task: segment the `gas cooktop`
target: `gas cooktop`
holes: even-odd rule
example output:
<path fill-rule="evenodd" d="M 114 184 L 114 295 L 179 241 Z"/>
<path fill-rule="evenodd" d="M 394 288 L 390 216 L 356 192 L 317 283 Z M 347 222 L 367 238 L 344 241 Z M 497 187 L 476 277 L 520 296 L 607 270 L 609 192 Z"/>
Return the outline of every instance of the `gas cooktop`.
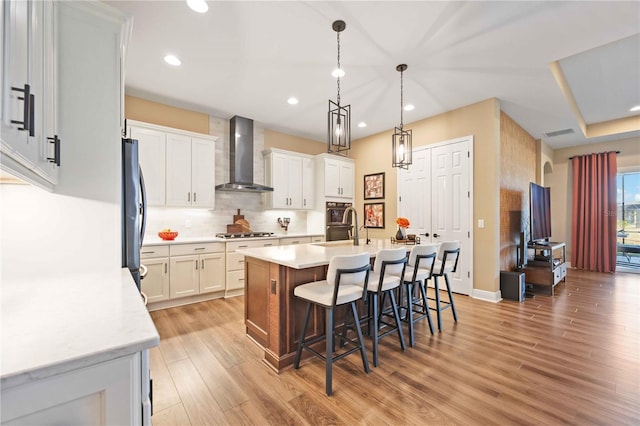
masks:
<path fill-rule="evenodd" d="M 246 233 L 220 233 L 215 235 L 216 237 L 225 239 L 246 238 L 272 237 L 276 235 L 271 232 L 248 232 Z"/>

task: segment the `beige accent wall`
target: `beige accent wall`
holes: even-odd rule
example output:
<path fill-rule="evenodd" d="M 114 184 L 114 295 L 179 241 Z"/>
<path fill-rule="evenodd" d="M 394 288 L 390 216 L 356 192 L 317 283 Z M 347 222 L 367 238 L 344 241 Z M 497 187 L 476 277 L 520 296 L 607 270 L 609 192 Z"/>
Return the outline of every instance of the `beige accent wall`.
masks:
<path fill-rule="evenodd" d="M 571 242 L 572 189 L 572 170 L 569 157 L 608 151 L 620 151 L 617 157 L 617 163 L 618 171 L 640 171 L 640 139 L 638 137 L 566 148 L 555 150 L 553 160 L 554 166 L 552 172 L 545 175 L 545 186 L 551 187 L 552 237 L 554 241 L 564 241 L 567 245 L 567 259 L 570 260 L 572 251 Z"/>
<path fill-rule="evenodd" d="M 499 290 L 499 246 L 500 132 L 500 108 L 498 99 L 489 99 L 459 109 L 411 123 L 405 124 L 405 128 L 412 130 L 414 147 L 432 144 L 470 135 L 474 136 L 474 183 L 473 190 L 474 210 L 473 214 L 474 234 L 474 258 L 473 289 L 494 292 Z M 363 178 L 365 174 L 385 172 L 385 216 L 385 229 L 371 229 L 369 233 L 371 238 L 389 238 L 396 232 L 395 219 L 397 215 L 397 171 L 391 165 L 391 145 L 392 129 L 372 136 L 354 141 L 350 156 L 355 160 L 356 166 L 355 199 L 358 212 L 363 212 Z M 484 219 L 485 227 L 481 229 L 476 227 L 478 219 Z"/>
<path fill-rule="evenodd" d="M 265 144 L 264 149 L 277 148 L 285 150 L 314 155 L 320 154 L 326 152 L 327 143 L 318 142 L 314 140 L 307 139 L 267 129 L 265 129 L 264 134 Z"/>
<path fill-rule="evenodd" d="M 500 147 L 500 263 L 500 270 L 514 271 L 517 266 L 517 257 L 520 240 L 520 232 L 527 230 L 529 221 L 529 204 L 528 195 L 530 182 L 535 180 L 537 168 L 536 153 L 539 147 L 535 139 L 506 114 L 501 111 L 500 118 L 500 130 L 501 136 Z"/>
<path fill-rule="evenodd" d="M 125 118 L 169 127 L 204 134 L 209 134 L 209 115 L 207 114 L 174 107 L 167 105 L 127 95 L 125 97 Z"/>

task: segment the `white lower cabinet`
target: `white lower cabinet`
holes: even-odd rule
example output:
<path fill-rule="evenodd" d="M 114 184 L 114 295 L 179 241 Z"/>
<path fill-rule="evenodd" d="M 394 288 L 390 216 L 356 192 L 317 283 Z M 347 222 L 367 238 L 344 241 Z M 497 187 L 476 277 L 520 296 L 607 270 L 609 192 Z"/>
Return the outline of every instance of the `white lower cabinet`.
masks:
<path fill-rule="evenodd" d="M 38 380 L 21 385 L 2 389 L 1 412 L 1 424 L 6 425 L 81 425 L 127 425 L 141 424 L 142 417 L 141 366 L 141 353 L 136 353 L 131 355 Z"/>
<path fill-rule="evenodd" d="M 244 255 L 234 252 L 240 248 L 262 247 L 279 246 L 279 239 L 260 239 L 256 240 L 231 242 L 226 243 L 227 258 L 226 279 L 226 295 L 233 296 L 243 294 L 244 290 L 245 280 Z"/>
<path fill-rule="evenodd" d="M 140 256 L 142 262 L 147 268 L 147 273 L 145 277 L 141 282 L 141 287 L 142 291 L 147 297 L 148 304 L 169 299 L 169 246 L 151 246 L 142 248 Z"/>
<path fill-rule="evenodd" d="M 225 243 L 205 243 L 203 244 L 194 244 L 174 245 L 170 247 L 169 288 L 169 298 L 178 298 L 216 291 L 225 290 Z"/>

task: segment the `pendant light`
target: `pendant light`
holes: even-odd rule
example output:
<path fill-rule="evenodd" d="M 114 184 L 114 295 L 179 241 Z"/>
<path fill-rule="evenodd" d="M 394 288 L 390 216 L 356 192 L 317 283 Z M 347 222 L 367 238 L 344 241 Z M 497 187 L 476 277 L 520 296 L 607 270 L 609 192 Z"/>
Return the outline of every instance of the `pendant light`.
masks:
<path fill-rule="evenodd" d="M 345 21 L 339 20 L 332 23 L 333 30 L 337 33 L 337 96 L 336 103 L 329 99 L 328 122 L 328 152 L 346 155 L 345 151 L 350 149 L 351 142 L 350 125 L 351 121 L 350 110 L 350 105 L 344 106 L 340 105 L 340 78 L 341 74 L 340 61 L 340 34 L 346 27 Z"/>
<path fill-rule="evenodd" d="M 392 166 L 397 168 L 408 169 L 412 162 L 412 131 L 403 129 L 403 73 L 407 68 L 407 64 L 401 64 L 396 67 L 396 70 L 400 72 L 401 77 L 400 92 L 400 114 L 401 112 L 400 126 L 394 129 L 392 145 Z"/>

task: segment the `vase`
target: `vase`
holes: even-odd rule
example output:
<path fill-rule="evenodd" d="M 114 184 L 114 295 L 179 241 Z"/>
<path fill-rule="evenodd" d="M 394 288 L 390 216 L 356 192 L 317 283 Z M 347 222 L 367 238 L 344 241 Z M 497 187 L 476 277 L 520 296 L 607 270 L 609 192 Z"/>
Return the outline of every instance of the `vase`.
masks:
<path fill-rule="evenodd" d="M 405 240 L 406 238 L 406 229 L 401 227 L 399 227 L 395 237 L 396 240 Z"/>

